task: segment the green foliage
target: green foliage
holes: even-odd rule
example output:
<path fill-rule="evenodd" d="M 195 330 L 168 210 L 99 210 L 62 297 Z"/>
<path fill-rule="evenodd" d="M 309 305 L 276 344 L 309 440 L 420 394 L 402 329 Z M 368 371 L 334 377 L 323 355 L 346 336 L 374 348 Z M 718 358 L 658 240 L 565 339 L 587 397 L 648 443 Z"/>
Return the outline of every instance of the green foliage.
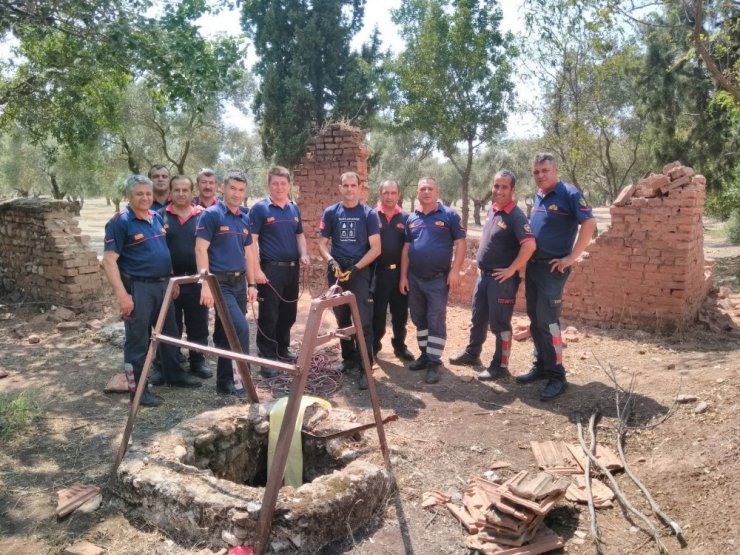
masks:
<path fill-rule="evenodd" d="M 393 19 L 400 27 L 407 49 L 395 60 L 394 69 L 398 79 L 394 111 L 400 128 L 418 130 L 446 156 L 458 173 L 463 203 L 462 212 L 463 223 L 468 221 L 468 190 L 474 153 L 481 146 L 492 141 L 504 127 L 507 113 L 512 104 L 511 62 L 516 53 L 510 36 L 502 34 L 499 30 L 502 14 L 495 1 L 460 0 L 455 2 L 436 0 L 410 0 L 393 12 Z"/>
<path fill-rule="evenodd" d="M 18 393 L 6 394 L 0 394 L 0 440 L 7 441 L 27 427 L 39 416 L 41 411 L 38 391 L 31 389 L 25 389 Z"/>
<path fill-rule="evenodd" d="M 377 32 L 360 53 L 350 51 L 351 37 L 360 29 L 364 11 L 365 0 L 320 0 L 312 2 L 297 0 L 246 0 L 242 6 L 242 26 L 252 40 L 258 57 L 254 70 L 261 80 L 255 99 L 255 111 L 261 134 L 264 156 L 289 167 L 295 167 L 305 152 L 305 144 L 309 137 L 327 121 L 346 118 L 358 125 L 365 125 L 377 110 L 376 83 L 382 73 L 382 56 Z"/>
<path fill-rule="evenodd" d="M 732 213 L 726 225 L 726 232 L 728 240 L 733 244 L 740 244 L 740 208 L 736 208 Z"/>

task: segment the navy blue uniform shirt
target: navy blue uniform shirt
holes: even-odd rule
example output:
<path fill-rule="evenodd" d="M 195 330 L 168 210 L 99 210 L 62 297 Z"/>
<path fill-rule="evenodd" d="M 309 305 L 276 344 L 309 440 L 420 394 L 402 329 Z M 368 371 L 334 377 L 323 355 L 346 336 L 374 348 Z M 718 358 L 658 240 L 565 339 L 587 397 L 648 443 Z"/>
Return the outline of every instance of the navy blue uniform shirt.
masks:
<path fill-rule="evenodd" d="M 236 212 L 231 212 L 225 203 L 219 202 L 202 212 L 198 219 L 196 229 L 196 236 L 205 239 L 210 242 L 208 251 L 210 272 L 214 273 L 223 272 L 246 272 L 246 264 L 244 248 L 252 244 L 252 238 L 249 229 L 250 225 L 248 216 L 238 208 Z"/>
<path fill-rule="evenodd" d="M 409 271 L 418 277 L 424 279 L 428 279 L 442 273 L 446 274 L 450 272 L 454 241 L 466 238 L 466 230 L 462 227 L 459 215 L 453 210 L 438 202 L 436 209 L 427 214 L 418 209 L 409 215 L 406 226 L 406 242 L 410 244 L 408 252 L 409 260 Z"/>
<path fill-rule="evenodd" d="M 571 253 L 577 234 L 580 222 L 593 218 L 592 210 L 580 191 L 572 185 L 559 181 L 554 189 L 545 195 L 540 190 L 535 196 L 530 221 L 531 227 L 537 242 L 537 249 L 533 258 L 561 258 L 567 256 Z"/>
<path fill-rule="evenodd" d="M 376 260 L 377 266 L 386 268 L 391 265 L 396 265 L 400 270 L 400 264 L 401 254 L 405 241 L 405 227 L 409 214 L 397 206 L 390 215 L 386 215 L 381 204 L 377 206 L 377 211 L 380 223 L 381 254 Z"/>
<path fill-rule="evenodd" d="M 490 270 L 509 267 L 516 258 L 519 252 L 521 243 L 535 239 L 525 214 L 517 205 L 513 199 L 508 205 L 501 207 L 494 202 L 489 210 L 486 222 L 482 231 L 477 257 L 478 267 L 484 270 Z"/>
<path fill-rule="evenodd" d="M 379 234 L 379 220 L 376 212 L 362 202 L 351 208 L 346 207 L 340 202 L 325 209 L 320 224 L 320 233 L 322 237 L 331 238 L 330 253 L 336 261 L 349 261 L 356 262 L 361 259 L 370 248 L 368 237 Z"/>
<path fill-rule="evenodd" d="M 297 261 L 300 257 L 296 235 L 303 233 L 302 223 L 299 209 L 297 205 L 289 200 L 284 207 L 277 205 L 268 197 L 256 203 L 249 212 L 250 227 L 252 234 L 257 235 L 258 239 L 261 261 L 271 261 L 286 262 Z"/>
<path fill-rule="evenodd" d="M 168 277 L 171 273 L 171 260 L 165 237 L 166 233 L 161 216 L 149 209 L 147 219 L 141 219 L 137 217 L 131 207 L 126 207 L 109 221 L 105 227 L 104 250 L 116 252 L 119 256 L 118 261 L 119 271 L 123 274 L 134 277 L 149 278 Z"/>

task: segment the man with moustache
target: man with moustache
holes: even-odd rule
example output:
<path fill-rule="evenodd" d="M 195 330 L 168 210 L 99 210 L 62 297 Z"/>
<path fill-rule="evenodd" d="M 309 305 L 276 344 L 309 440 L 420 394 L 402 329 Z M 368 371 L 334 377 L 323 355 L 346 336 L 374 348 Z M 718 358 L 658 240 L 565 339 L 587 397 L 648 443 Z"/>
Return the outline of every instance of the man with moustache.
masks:
<path fill-rule="evenodd" d="M 481 236 L 477 257 L 479 273 L 472 299 L 472 325 L 468 344 L 462 353 L 449 359 L 453 365 L 477 366 L 481 364 L 480 355 L 489 326 L 495 337 L 495 350 L 490 365 L 477 376 L 481 380 L 495 380 L 508 374 L 508 365 L 512 341 L 512 331 L 511 322 L 517 293 L 521 279 L 519 274 L 525 267 L 535 250 L 536 244 L 525 214 L 517 205 L 514 195 L 516 180 L 514 173 L 505 169 L 498 172 L 492 180 L 492 191 L 493 203 L 489 211 Z"/>
<path fill-rule="evenodd" d="M 219 201 L 217 194 L 218 190 L 218 185 L 215 170 L 208 168 L 203 168 L 196 176 L 196 184 L 198 196 L 194 199 L 193 204 L 200 206 L 204 209 L 208 208 Z"/>
<path fill-rule="evenodd" d="M 404 361 L 414 361 L 414 356 L 407 348 L 405 341 L 407 332 L 406 327 L 408 319 L 408 297 L 399 291 L 401 255 L 405 241 L 405 227 L 409 214 L 401 209 L 398 203 L 400 194 L 398 182 L 394 180 L 385 180 L 379 188 L 379 202 L 376 210 L 380 220 L 381 255 L 376 259 L 375 272 L 375 286 L 373 296 L 373 329 L 374 355 L 382 349 L 381 341 L 385 334 L 387 313 L 390 306 L 393 335 L 391 342 L 395 356 Z"/>
<path fill-rule="evenodd" d="M 537 249 L 527 265 L 525 277 L 525 297 L 535 351 L 535 358 L 533 366 L 528 373 L 515 377 L 518 383 L 525 384 L 540 380 L 548 380 L 541 394 L 540 401 L 546 402 L 559 397 L 567 388 L 566 373 L 562 361 L 562 342 L 559 317 L 561 312 L 563 290 L 571 269 L 590 242 L 596 227 L 591 208 L 579 189 L 560 180 L 558 168 L 553 155 L 549 153 L 540 153 L 533 159 L 532 172 L 539 191 L 535 194 L 530 223 L 537 245 Z"/>
<path fill-rule="evenodd" d="M 150 209 L 153 201 L 153 188 L 151 179 L 141 175 L 132 175 L 126 180 L 125 189 L 129 205 L 106 224 L 103 260 L 103 268 L 107 278 L 114 291 L 119 310 L 124 320 L 125 333 L 124 348 L 124 362 L 132 365 L 135 381 L 138 386 L 149 346 L 152 330 L 160 313 L 172 267 L 161 216 Z M 165 378 L 170 385 L 180 387 L 200 387 L 201 381 L 183 372 L 178 362 L 176 347 L 161 343 L 158 349 Z M 175 336 L 177 331 L 174 315 L 174 306 L 169 306 L 167 311 L 162 332 L 166 335 Z M 142 406 L 158 406 L 163 401 L 145 386 L 141 400 Z"/>
<path fill-rule="evenodd" d="M 197 219 L 203 209 L 192 204 L 194 189 L 192 179 L 183 175 L 176 175 L 170 179 L 170 194 L 171 202 L 161 212 L 163 219 L 167 242 L 171 257 L 174 276 L 194 275 L 198 272 L 195 257 L 196 225 Z M 208 325 L 209 309 L 200 303 L 201 285 L 197 283 L 179 285 L 179 296 L 174 300 L 176 322 L 179 332 L 178 336 L 182 336 L 183 329 L 187 330 L 188 341 L 202 345 L 208 345 Z M 213 376 L 213 372 L 207 368 L 204 353 L 189 351 L 190 373 L 202 379 L 207 379 Z"/>
<path fill-rule="evenodd" d="M 438 184 L 433 177 L 424 177 L 418 182 L 417 191 L 419 206 L 407 219 L 405 243 L 402 253 L 399 286 L 401 292 L 408 295 L 410 315 L 417 329 L 417 339 L 421 352 L 419 358 L 408 366 L 411 371 L 426 370 L 425 383 L 432 384 L 438 383 L 441 359 L 446 341 L 446 314 L 448 291 L 458 287 L 466 249 L 465 240 L 466 234 L 458 214 L 438 201 L 440 193 Z"/>

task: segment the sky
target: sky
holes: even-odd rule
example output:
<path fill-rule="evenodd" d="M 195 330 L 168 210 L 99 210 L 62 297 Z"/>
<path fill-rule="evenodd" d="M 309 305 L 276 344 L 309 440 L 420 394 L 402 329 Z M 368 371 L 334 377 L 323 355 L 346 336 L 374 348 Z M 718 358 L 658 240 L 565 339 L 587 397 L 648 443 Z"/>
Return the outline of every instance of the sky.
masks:
<path fill-rule="evenodd" d="M 356 36 L 352 44 L 357 49 L 369 39 L 373 29 L 377 24 L 385 48 L 390 48 L 395 54 L 403 50 L 403 43 L 396 27 L 391 20 L 390 11 L 400 6 L 402 0 L 368 0 L 365 7 L 364 27 Z M 241 33 L 238 11 L 226 11 L 217 15 L 201 18 L 201 28 L 205 35 L 223 33 L 236 36 Z M 503 12 L 502 29 L 520 35 L 524 30 L 521 8 L 524 0 L 504 0 L 500 2 Z M 541 129 L 534 117 L 526 114 L 511 114 L 508 120 L 507 136 L 515 138 L 536 135 Z M 228 123 L 240 128 L 254 129 L 252 115 L 243 113 L 233 106 L 227 106 L 226 117 Z M 519 81 L 515 82 L 517 97 L 521 99 L 532 100 L 534 96 L 532 89 Z M 254 52 L 250 47 L 247 61 L 250 66 L 254 63 Z"/>

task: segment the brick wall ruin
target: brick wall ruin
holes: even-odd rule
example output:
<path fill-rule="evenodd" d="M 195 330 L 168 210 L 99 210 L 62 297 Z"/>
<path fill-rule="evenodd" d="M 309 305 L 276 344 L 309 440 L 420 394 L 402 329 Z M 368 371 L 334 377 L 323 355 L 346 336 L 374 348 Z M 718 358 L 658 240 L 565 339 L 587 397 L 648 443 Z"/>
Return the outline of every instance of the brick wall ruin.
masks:
<path fill-rule="evenodd" d="M 649 176 L 637 183 L 626 186 L 611 207 L 611 226 L 590 244 L 580 264 L 575 266 L 565 288 L 562 318 L 598 326 L 667 331 L 682 328 L 694 319 L 712 284 L 712 265 L 704 260 L 702 219 L 705 194 L 705 178 L 677 162 L 664 166 L 662 174 Z M 450 301 L 463 305 L 470 304 L 477 277 L 475 258 L 479 242 L 478 238 L 468 238 L 466 270 L 459 289 L 451 294 Z M 523 282 L 516 302 L 516 311 L 526 311 Z"/>
<path fill-rule="evenodd" d="M 565 318 L 593 324 L 652 330 L 671 330 L 684 327 L 694 319 L 712 284 L 712 265 L 704 260 L 702 220 L 705 196 L 705 178 L 677 162 L 664 166 L 662 174 L 652 175 L 633 185 L 626 186 L 611 207 L 611 227 L 592 242 L 583 261 L 574 269 L 566 287 L 563 314 Z"/>
<path fill-rule="evenodd" d="M 40 198 L 23 198 L 0 203 L 0 289 L 7 291 L 19 288 L 27 292 L 30 297 L 76 308 L 93 298 L 102 293 L 102 277 L 96 253 L 88 247 L 88 237 L 82 236 L 71 205 L 63 201 Z"/>
<path fill-rule="evenodd" d="M 360 185 L 363 189 L 362 198 L 366 201 L 368 193 L 368 186 L 367 182 L 368 168 L 367 162 L 370 152 L 369 148 L 364 142 L 362 133 L 359 129 L 343 123 L 333 123 L 325 126 L 318 135 L 310 139 L 306 148 L 306 153 L 294 174 L 294 181 L 298 190 L 297 201 L 300 208 L 309 251 L 312 257 L 319 256 L 317 241 L 319 225 L 324 209 L 340 200 L 339 190 L 340 176 L 347 171 L 355 171 L 360 177 Z"/>

